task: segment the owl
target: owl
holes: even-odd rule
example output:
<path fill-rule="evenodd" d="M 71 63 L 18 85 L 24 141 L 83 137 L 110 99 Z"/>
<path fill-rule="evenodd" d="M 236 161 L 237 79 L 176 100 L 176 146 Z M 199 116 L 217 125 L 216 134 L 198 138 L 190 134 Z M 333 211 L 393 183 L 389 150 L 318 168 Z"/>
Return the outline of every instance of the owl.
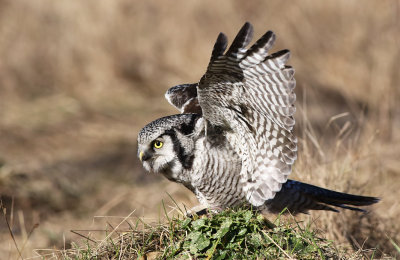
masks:
<path fill-rule="evenodd" d="M 206 72 L 197 83 L 180 85 L 170 88 L 165 95 L 166 99 L 182 113 L 160 118 L 146 125 L 138 134 L 138 157 L 147 171 L 161 174 L 170 180 L 182 184 L 195 194 L 200 203 L 193 211 L 205 208 L 217 212 L 229 207 L 250 207 L 266 213 L 278 213 L 286 208 L 291 214 L 305 213 L 311 210 L 325 210 L 336 211 L 340 208 L 363 211 L 359 206 L 366 206 L 377 202 L 379 198 L 353 195 L 334 191 L 288 179 L 297 156 L 297 139 L 293 132 L 296 95 L 294 91 L 295 86 L 294 69 L 286 64 L 290 55 L 289 49 L 268 54 L 275 41 L 275 33 L 268 31 L 248 49 L 247 47 L 253 36 L 253 26 L 249 23 L 245 23 L 227 50 L 227 36 L 221 33 L 217 37 Z"/>

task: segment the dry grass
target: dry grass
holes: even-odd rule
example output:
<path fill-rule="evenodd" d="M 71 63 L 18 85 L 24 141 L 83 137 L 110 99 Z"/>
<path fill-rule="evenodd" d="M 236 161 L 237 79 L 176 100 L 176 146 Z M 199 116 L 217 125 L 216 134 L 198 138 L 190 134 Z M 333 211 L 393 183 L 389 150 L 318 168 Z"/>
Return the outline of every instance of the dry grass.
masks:
<path fill-rule="evenodd" d="M 310 216 L 328 236 L 343 244 L 368 248 L 379 247 L 378 251 L 394 255 L 396 251 L 387 237 L 399 242 L 400 227 L 396 219 L 400 212 L 398 203 L 400 176 L 400 131 L 399 87 L 400 31 L 400 6 L 399 1 L 292 1 L 177 1 L 175 5 L 151 1 L 104 1 L 0 0 L 0 194 L 19 248 L 24 244 L 23 257 L 33 256 L 33 248 L 62 248 L 78 238 L 68 230 L 103 227 L 108 222 L 113 225 L 113 217 L 92 220 L 92 216 L 125 216 L 135 208 L 138 216 L 158 218 L 162 199 L 168 197 L 163 191 L 168 191 L 174 198 L 190 207 L 196 201 L 184 188 L 144 173 L 136 159 L 136 133 L 146 122 L 176 111 L 163 100 L 162 94 L 169 86 L 198 80 L 206 67 L 213 42 L 219 31 L 225 31 L 231 38 L 246 20 L 254 23 L 257 38 L 269 28 L 278 34 L 277 48 L 288 48 L 292 50 L 291 64 L 296 68 L 298 106 L 296 130 L 300 139 L 300 157 L 295 167 L 294 178 L 337 190 L 381 197 L 382 201 L 371 209 L 372 213 L 364 217 L 351 213 L 314 213 Z M 0 259 L 13 259 L 18 255 L 5 223 L 0 220 Z M 29 232 L 36 223 L 40 223 L 28 240 Z"/>

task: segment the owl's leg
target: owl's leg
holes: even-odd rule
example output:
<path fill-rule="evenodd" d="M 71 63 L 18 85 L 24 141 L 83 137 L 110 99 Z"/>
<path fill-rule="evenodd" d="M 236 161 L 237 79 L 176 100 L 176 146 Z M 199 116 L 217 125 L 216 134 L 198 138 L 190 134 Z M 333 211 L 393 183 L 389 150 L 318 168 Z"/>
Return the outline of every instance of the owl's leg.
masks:
<path fill-rule="evenodd" d="M 192 208 L 188 211 L 186 215 L 189 217 L 193 217 L 193 215 L 201 216 L 204 215 L 211 213 L 216 214 L 222 211 L 222 208 L 216 207 L 207 207 L 201 204 Z"/>

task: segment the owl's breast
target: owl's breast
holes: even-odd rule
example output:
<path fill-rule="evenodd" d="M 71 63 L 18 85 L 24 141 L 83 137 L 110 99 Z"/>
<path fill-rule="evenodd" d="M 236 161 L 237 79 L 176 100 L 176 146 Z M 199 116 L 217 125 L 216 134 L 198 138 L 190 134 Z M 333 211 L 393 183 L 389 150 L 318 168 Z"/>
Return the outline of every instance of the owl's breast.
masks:
<path fill-rule="evenodd" d="M 206 138 L 200 138 L 196 143 L 195 158 L 193 164 L 192 172 L 190 173 L 191 179 L 191 185 L 194 189 L 194 192 L 202 204 L 209 205 L 207 206 L 224 208 L 236 205 L 244 201 L 244 197 L 239 179 L 239 175 L 241 170 L 241 160 L 227 142 L 225 145 L 216 146 L 208 142 Z"/>

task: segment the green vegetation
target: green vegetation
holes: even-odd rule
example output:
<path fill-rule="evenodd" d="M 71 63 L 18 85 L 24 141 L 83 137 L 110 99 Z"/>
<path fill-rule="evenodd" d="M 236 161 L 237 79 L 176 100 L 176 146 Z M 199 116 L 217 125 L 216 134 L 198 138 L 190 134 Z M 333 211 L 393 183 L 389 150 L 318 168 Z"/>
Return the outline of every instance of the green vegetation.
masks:
<path fill-rule="evenodd" d="M 199 217 L 196 215 L 192 218 L 170 218 L 167 224 L 149 225 L 139 221 L 137 226 L 113 239 L 109 238 L 102 246 L 93 246 L 88 243 L 82 248 L 75 248 L 64 252 L 64 257 L 68 259 L 156 259 L 167 259 L 171 258 L 186 259 L 288 259 L 326 259 L 339 258 L 338 252 L 330 241 L 320 237 L 318 233 L 307 225 L 303 226 L 296 222 L 291 224 L 280 221 L 280 216 L 272 223 L 265 219 L 262 215 L 250 210 L 231 210 L 227 210 L 219 214 Z M 138 230 L 142 223 L 144 228 Z"/>

